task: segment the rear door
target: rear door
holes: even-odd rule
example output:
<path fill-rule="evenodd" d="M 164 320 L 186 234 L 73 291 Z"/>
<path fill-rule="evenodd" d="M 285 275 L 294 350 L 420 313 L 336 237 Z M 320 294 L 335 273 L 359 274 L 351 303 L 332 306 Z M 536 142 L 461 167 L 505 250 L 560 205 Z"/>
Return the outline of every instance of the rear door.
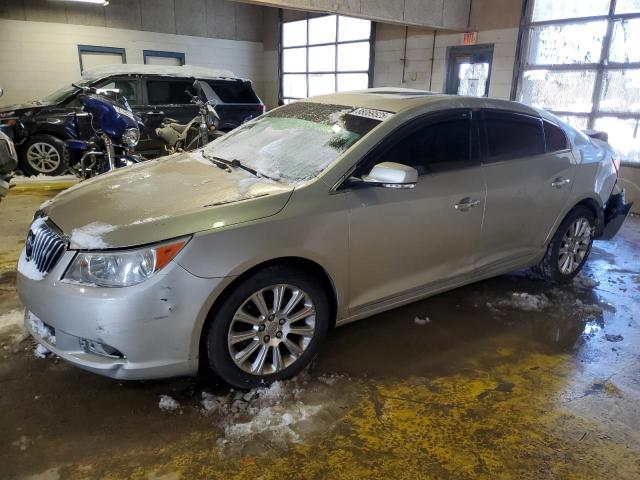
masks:
<path fill-rule="evenodd" d="M 561 130 L 537 117 L 512 112 L 493 110 L 483 110 L 482 119 L 484 146 L 483 171 L 487 187 L 486 209 L 482 235 L 482 255 L 478 262 L 478 268 L 507 264 L 538 255 L 568 199 L 573 185 L 575 161 L 566 138 Z"/>
<path fill-rule="evenodd" d="M 163 145 L 154 132 L 165 118 L 172 118 L 181 123 L 187 123 L 197 116 L 198 108 L 192 103 L 185 90 L 192 88 L 194 80 L 185 78 L 147 77 L 143 79 L 144 89 L 144 103 L 135 111 L 145 123 L 145 127 L 139 149 L 143 151 L 161 150 Z"/>
<path fill-rule="evenodd" d="M 356 176 L 368 173 L 374 164 L 385 162 L 396 162 L 417 168 L 419 175 L 418 183 L 411 189 L 382 188 L 375 186 L 366 186 L 349 191 L 350 217 L 350 307 L 353 314 L 381 303 L 386 304 L 401 300 L 403 295 L 413 296 L 426 288 L 436 288 L 472 273 L 480 239 L 485 191 L 481 168 L 475 149 L 477 132 L 469 110 L 459 110 L 412 121 L 411 125 L 393 134 L 387 143 L 380 146 L 356 171 Z"/>

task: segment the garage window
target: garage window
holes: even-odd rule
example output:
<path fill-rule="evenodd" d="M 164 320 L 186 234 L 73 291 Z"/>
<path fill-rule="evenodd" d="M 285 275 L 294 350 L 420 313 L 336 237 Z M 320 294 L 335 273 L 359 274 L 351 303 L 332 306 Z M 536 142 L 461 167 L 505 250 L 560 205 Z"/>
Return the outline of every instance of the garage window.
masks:
<path fill-rule="evenodd" d="M 333 15 L 324 15 L 298 20 L 281 22 L 281 81 L 280 96 L 282 103 L 288 103 L 292 100 L 341 91 L 364 89 L 370 87 L 371 75 L 371 60 L 373 25 L 369 20 Z"/>
<path fill-rule="evenodd" d="M 80 69 L 81 73 L 87 70 L 104 65 L 118 64 L 122 64 L 126 63 L 126 53 L 124 48 L 111 47 L 87 45 L 78 45 L 78 53 Z"/>
<path fill-rule="evenodd" d="M 640 0 L 530 0 L 522 38 L 520 67 L 516 96 L 521 101 L 551 111 L 578 129 L 598 129 L 608 132 L 610 142 L 623 162 L 640 164 L 640 47 Z"/>

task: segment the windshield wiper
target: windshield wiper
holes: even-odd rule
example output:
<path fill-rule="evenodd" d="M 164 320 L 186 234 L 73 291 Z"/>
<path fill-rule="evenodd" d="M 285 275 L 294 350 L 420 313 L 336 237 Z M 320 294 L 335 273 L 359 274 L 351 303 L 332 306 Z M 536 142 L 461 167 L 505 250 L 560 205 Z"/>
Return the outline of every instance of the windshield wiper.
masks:
<path fill-rule="evenodd" d="M 246 171 L 259 178 L 263 177 L 275 181 L 280 181 L 277 179 L 271 177 L 243 164 L 239 160 L 235 159 L 230 161 L 223 158 L 207 155 L 203 149 L 201 153 L 204 158 L 210 161 L 220 168 L 231 172 L 230 167 L 235 168 L 239 168 Z"/>

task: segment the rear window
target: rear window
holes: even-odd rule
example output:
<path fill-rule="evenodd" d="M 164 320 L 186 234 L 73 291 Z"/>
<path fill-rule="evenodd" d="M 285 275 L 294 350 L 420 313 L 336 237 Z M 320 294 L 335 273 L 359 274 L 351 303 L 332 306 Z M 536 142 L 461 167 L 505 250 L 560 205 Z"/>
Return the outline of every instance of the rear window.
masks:
<path fill-rule="evenodd" d="M 550 123 L 551 122 L 544 121 L 544 129 L 546 148 L 546 152 L 554 152 L 569 149 L 566 136 L 562 129 Z"/>
<path fill-rule="evenodd" d="M 193 86 L 193 81 L 180 81 L 158 80 L 147 80 L 147 84 L 148 100 L 150 105 L 190 104 L 191 100 L 185 91 Z"/>
<path fill-rule="evenodd" d="M 254 92 L 249 82 L 245 82 L 240 80 L 230 81 L 207 80 L 207 82 L 218 96 L 224 103 L 259 103 L 259 99 Z"/>
<path fill-rule="evenodd" d="M 541 120 L 531 116 L 507 112 L 484 111 L 484 115 L 488 150 L 487 155 L 488 161 L 493 162 L 537 155 L 545 153 L 545 145 Z"/>

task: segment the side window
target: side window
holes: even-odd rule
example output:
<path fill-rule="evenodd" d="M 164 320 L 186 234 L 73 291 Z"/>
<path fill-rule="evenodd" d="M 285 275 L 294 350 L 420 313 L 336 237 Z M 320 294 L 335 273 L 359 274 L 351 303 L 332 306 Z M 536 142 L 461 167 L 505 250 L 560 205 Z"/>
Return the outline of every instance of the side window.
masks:
<path fill-rule="evenodd" d="M 566 136 L 562 129 L 551 123 L 544 120 L 544 129 L 546 148 L 546 152 L 554 152 L 569 149 Z"/>
<path fill-rule="evenodd" d="M 120 95 L 124 96 L 131 105 L 136 105 L 140 104 L 136 80 L 126 79 L 112 79 L 104 83 L 97 86 L 98 91 L 114 91 Z"/>
<path fill-rule="evenodd" d="M 486 159 L 490 162 L 501 161 L 543 154 L 545 150 L 545 146 L 541 119 L 516 113 L 492 111 L 484 111 L 484 117 L 488 150 Z"/>
<path fill-rule="evenodd" d="M 471 165 L 471 149 L 472 145 L 471 132 L 471 119 L 469 114 L 465 113 L 450 119 L 444 119 L 421 128 L 396 143 L 387 150 L 377 159 L 375 163 L 388 162 L 395 162 L 410 166 L 416 169 L 420 175 L 467 167 Z"/>
<path fill-rule="evenodd" d="M 190 104 L 190 98 L 185 91 L 193 86 L 193 82 L 189 81 L 152 80 L 147 80 L 147 85 L 148 101 L 150 105 L 162 105 L 185 104 Z"/>
<path fill-rule="evenodd" d="M 251 87 L 251 83 L 238 80 L 207 80 L 207 82 L 222 101 L 226 103 L 258 103 L 258 99 Z"/>

